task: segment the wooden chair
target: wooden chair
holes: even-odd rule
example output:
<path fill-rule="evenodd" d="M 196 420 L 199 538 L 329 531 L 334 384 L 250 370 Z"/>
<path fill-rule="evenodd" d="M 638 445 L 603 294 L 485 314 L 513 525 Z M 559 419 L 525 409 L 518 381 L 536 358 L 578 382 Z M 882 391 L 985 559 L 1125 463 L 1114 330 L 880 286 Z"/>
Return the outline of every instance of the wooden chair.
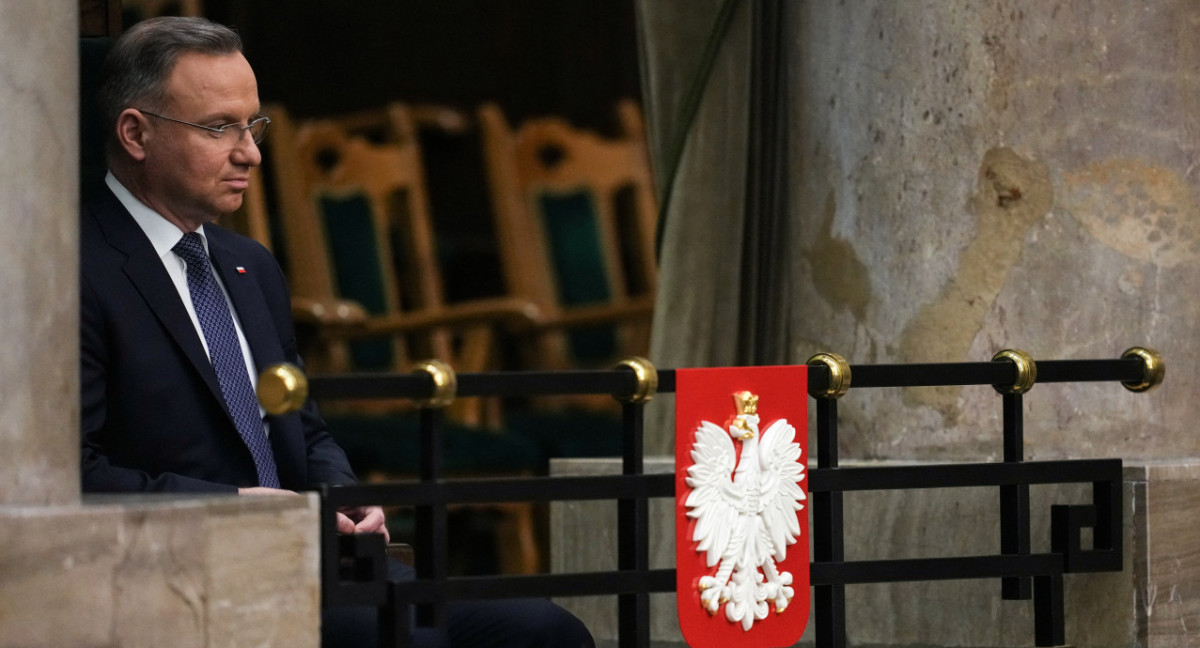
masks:
<path fill-rule="evenodd" d="M 526 120 L 514 133 L 498 105 L 484 104 L 478 113 L 505 277 L 513 295 L 534 302 L 544 315 L 531 356 L 545 368 L 609 367 L 622 355 L 647 353 L 657 274 L 654 256 L 655 201 L 640 112 L 634 103 L 626 101 L 617 106 L 623 133 L 618 138 L 604 138 L 595 133 L 577 129 L 558 117 Z"/>
<path fill-rule="evenodd" d="M 284 231 L 284 244 L 298 320 L 314 328 L 316 347 L 307 349 L 313 371 L 405 370 L 413 359 L 432 357 L 448 362 L 459 371 L 480 371 L 488 366 L 497 324 L 526 325 L 538 317 L 536 307 L 527 301 L 502 298 L 447 304 L 444 298 L 419 149 L 407 107 L 395 103 L 386 110 L 385 141 L 374 142 L 353 133 L 368 127 L 362 115 L 294 123 L 280 105 L 266 108 L 273 121 L 268 143 Z M 459 411 L 451 418 L 469 425 L 483 425 L 482 414 Z"/>
<path fill-rule="evenodd" d="M 542 369 L 611 368 L 624 355 L 647 355 L 656 284 L 654 237 L 657 215 L 642 122 L 637 105 L 624 101 L 617 106 L 621 135 L 610 138 L 576 128 L 556 116 L 527 120 L 513 131 L 499 106 L 487 103 L 477 110 L 505 279 L 512 295 L 536 303 L 543 315 L 524 346 L 524 364 Z M 505 424 L 511 432 L 533 439 L 548 457 L 611 456 L 622 451 L 618 431 L 619 404 L 610 397 L 586 396 L 537 400 L 524 410 L 505 410 Z"/>
<path fill-rule="evenodd" d="M 312 373 L 407 371 L 414 360 L 437 357 L 463 373 L 489 368 L 497 326 L 527 326 L 537 319 L 536 308 L 526 301 L 501 297 L 449 304 L 443 297 L 435 240 L 413 120 L 406 106 L 395 104 L 378 113 L 295 122 L 281 105 L 263 107 L 273 121 L 266 145 L 281 224 L 281 247 L 289 275 L 297 324 L 304 327 L 310 342 L 303 351 Z M 416 472 L 415 418 L 407 402 L 354 401 L 347 407 L 324 407 L 332 431 L 358 469 L 366 468 L 367 478 L 397 478 Z M 456 401 L 448 412 L 447 471 L 461 475 L 528 474 L 544 462 L 538 448 L 527 440 L 482 429 L 492 419 L 484 402 Z M 537 570 L 539 559 L 531 506 L 499 506 L 508 528 L 499 547 L 518 550 L 505 569 L 524 572 Z"/>

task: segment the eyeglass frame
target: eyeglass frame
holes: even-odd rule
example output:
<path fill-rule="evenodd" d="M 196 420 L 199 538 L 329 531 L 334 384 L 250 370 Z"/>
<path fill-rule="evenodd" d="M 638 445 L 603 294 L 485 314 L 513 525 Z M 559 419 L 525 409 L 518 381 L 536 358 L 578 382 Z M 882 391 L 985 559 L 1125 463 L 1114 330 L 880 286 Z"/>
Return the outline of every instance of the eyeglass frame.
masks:
<path fill-rule="evenodd" d="M 234 128 L 241 130 L 235 143 L 241 142 L 243 135 L 250 132 L 252 141 L 257 145 L 261 143 L 271 122 L 270 118 L 266 116 L 259 116 L 245 125 L 234 123 L 227 124 L 217 127 L 206 126 L 158 114 L 140 109 L 135 109 L 143 114 L 173 122 L 205 130 L 218 135 L 215 139 L 222 140 L 226 137 L 227 129 Z M 256 138 L 251 131 L 259 123 L 265 124 Z"/>

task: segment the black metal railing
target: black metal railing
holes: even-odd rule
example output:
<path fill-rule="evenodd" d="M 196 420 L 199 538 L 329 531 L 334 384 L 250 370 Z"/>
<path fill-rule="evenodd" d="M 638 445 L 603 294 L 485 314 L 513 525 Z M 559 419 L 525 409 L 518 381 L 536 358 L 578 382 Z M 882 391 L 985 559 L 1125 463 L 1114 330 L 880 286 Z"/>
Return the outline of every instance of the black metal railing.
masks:
<path fill-rule="evenodd" d="M 1122 569 L 1122 463 L 1120 459 L 1023 461 L 1022 393 L 1036 382 L 1120 381 L 1134 391 L 1149 389 L 1162 380 L 1162 361 L 1155 352 L 1134 348 L 1117 360 L 1034 361 L 1021 352 L 1000 352 L 992 362 L 896 365 L 848 365 L 835 354 L 817 354 L 808 364 L 808 385 L 816 403 L 816 468 L 808 470 L 807 489 L 811 495 L 813 551 L 810 576 L 817 648 L 840 648 L 846 645 L 845 586 L 854 584 L 952 579 L 1000 579 L 1002 599 L 1034 599 L 1035 645 L 1054 646 L 1065 643 L 1063 574 Z M 643 475 L 643 400 L 629 397 L 647 389 L 630 366 L 604 371 L 504 372 L 457 375 L 457 396 L 536 396 L 607 393 L 623 400 L 623 474 L 610 476 L 483 479 L 444 479 L 441 449 L 442 413 L 436 406 L 421 409 L 420 481 L 342 486 L 322 489 L 322 585 L 324 606 L 367 605 L 381 608 L 383 646 L 405 646 L 410 629 L 406 605 L 419 604 L 421 624 L 442 624 L 446 601 L 503 597 L 617 595 L 620 646 L 650 646 L 649 593 L 675 590 L 674 569 L 649 569 L 648 498 L 674 496 L 674 474 Z M 1004 462 L 874 467 L 839 467 L 837 406 L 852 377 L 853 388 L 991 385 L 1002 394 Z M 616 499 L 618 503 L 618 569 L 589 573 L 454 577 L 447 575 L 447 507 L 452 504 Z M 994 487 L 1000 495 L 1000 554 L 936 558 L 845 561 L 842 494 L 848 491 L 946 488 Z M 382 537 L 377 535 L 337 536 L 335 518 L 337 508 L 364 504 L 416 507 L 416 581 L 394 582 L 387 580 Z M 433 370 L 409 374 L 312 377 L 310 394 L 317 399 L 380 397 L 425 400 L 447 387 Z M 1091 483 L 1093 500 L 1089 505 L 1051 506 L 1051 552 L 1031 553 L 1029 485 Z M 657 371 L 657 392 L 675 391 L 675 371 Z M 1084 528 L 1091 529 L 1091 549 L 1082 546 Z"/>

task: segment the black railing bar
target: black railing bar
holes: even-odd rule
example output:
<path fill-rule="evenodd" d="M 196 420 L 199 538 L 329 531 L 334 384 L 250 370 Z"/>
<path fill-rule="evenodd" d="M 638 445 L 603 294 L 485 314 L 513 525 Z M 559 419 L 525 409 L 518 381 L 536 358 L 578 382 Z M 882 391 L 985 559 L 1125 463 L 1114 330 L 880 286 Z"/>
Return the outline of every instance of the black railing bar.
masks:
<path fill-rule="evenodd" d="M 1122 478 L 1122 462 L 1118 459 L 1094 459 L 1090 460 L 1062 460 L 1013 463 L 935 464 L 892 466 L 845 467 L 826 469 L 811 469 L 808 474 L 808 489 L 809 493 L 901 489 L 922 489 L 964 487 L 992 487 L 1005 485 L 1120 482 Z"/>
<path fill-rule="evenodd" d="M 1010 363 L 990 362 L 965 363 L 850 365 L 851 380 L 850 388 L 912 387 L 927 386 L 975 385 L 1011 384 L 1015 377 L 1014 365 Z M 824 388 L 828 380 L 828 368 L 820 365 L 819 369 L 825 384 L 818 384 L 818 378 L 812 370 L 809 374 L 809 382 L 817 389 Z"/>
<path fill-rule="evenodd" d="M 378 606 L 384 604 L 387 600 L 387 589 L 389 585 L 387 579 L 377 581 L 335 581 L 332 587 L 326 589 L 323 607 L 338 606 Z"/>
<path fill-rule="evenodd" d="M 622 475 L 563 477 L 539 477 L 443 480 L 434 482 L 381 482 L 331 487 L 327 497 L 332 507 L 369 504 L 388 506 L 426 506 L 438 504 L 533 501 L 601 500 L 658 497 L 674 497 L 675 476 L 672 472 L 644 475 Z"/>
<path fill-rule="evenodd" d="M 462 373 L 457 375 L 458 384 L 457 395 L 461 397 L 602 394 L 628 395 L 633 393 L 637 382 L 632 372 L 625 369 L 607 370 L 521 371 Z M 989 385 L 1013 383 L 1015 368 L 1011 363 L 1002 361 L 960 363 L 851 365 L 851 388 Z M 372 398 L 423 398 L 432 393 L 433 379 L 426 373 L 363 373 L 339 375 L 315 375 L 309 378 L 310 393 L 317 399 Z M 1144 374 L 1144 363 L 1138 358 L 1037 361 L 1037 382 L 1118 381 L 1140 381 Z M 813 389 L 824 389 L 828 384 L 828 368 L 822 364 L 808 367 L 808 382 Z M 659 369 L 658 391 L 665 394 L 675 391 L 675 369 Z"/>
<path fill-rule="evenodd" d="M 373 373 L 321 374 L 311 375 L 308 380 L 310 396 L 317 400 L 332 399 L 410 398 L 415 399 L 428 397 L 433 392 L 434 382 L 432 377 L 429 373 L 419 372 L 417 373 Z"/>
<path fill-rule="evenodd" d="M 497 598 L 535 596 L 583 596 L 646 592 L 670 592 L 676 588 L 676 571 L 672 569 L 656 569 L 643 572 L 621 571 L 495 576 L 451 577 L 443 581 L 405 581 L 391 584 L 404 599 L 416 603 L 477 598 Z M 1064 556 L 1057 553 L 1038 553 L 1018 556 L 1007 555 L 871 560 L 810 563 L 810 586 L 940 580 L 973 580 L 1007 577 L 1026 577 L 1064 573 Z M 364 602 L 378 595 L 380 583 L 351 583 L 340 585 L 346 601 Z"/>
<path fill-rule="evenodd" d="M 648 592 L 673 592 L 676 587 L 676 571 L 672 569 L 659 569 L 640 572 L 626 571 L 588 572 L 584 573 L 451 577 L 442 582 L 420 581 L 394 582 L 390 584 L 403 599 L 416 603 L 487 598 L 537 597 L 560 597 L 625 594 Z"/>
<path fill-rule="evenodd" d="M 462 395 L 500 396 L 603 394 L 631 395 L 637 387 L 636 376 L 632 371 L 625 369 L 610 370 L 574 370 L 550 372 L 546 371 L 524 371 L 490 372 L 458 375 L 458 392 Z"/>
<path fill-rule="evenodd" d="M 1140 382 L 1145 378 L 1145 363 L 1139 358 L 1132 357 L 1115 359 L 1036 361 L 1037 383 L 1105 381 Z"/>
<path fill-rule="evenodd" d="M 941 580 L 970 580 L 1007 577 L 1027 577 L 1051 574 L 1060 574 L 1064 572 L 1064 558 L 1062 554 L 1052 553 L 1020 555 L 1005 555 L 853 561 L 837 563 L 810 563 L 810 585 L 829 585 Z"/>
<path fill-rule="evenodd" d="M 642 573 L 650 568 L 649 553 L 649 499 L 644 496 L 630 499 L 617 499 L 617 569 L 626 572 Z M 624 641 L 631 637 L 633 645 L 648 648 L 650 635 L 649 618 L 650 601 L 648 593 L 639 591 L 618 594 L 618 634 Z M 644 432 L 643 417 L 644 403 L 625 403 L 622 408 L 622 475 L 644 475 Z"/>
<path fill-rule="evenodd" d="M 1007 361 L 957 363 L 851 365 L 851 388 L 989 385 L 1011 385 L 1015 378 L 1015 365 Z M 1113 381 L 1141 381 L 1146 365 L 1138 358 L 1074 360 L 1035 360 L 1038 383 L 1052 382 Z M 815 388 L 823 388 L 828 383 L 828 368 L 823 366 L 810 368 L 809 381 Z"/>
<path fill-rule="evenodd" d="M 514 396 L 604 394 L 632 394 L 636 387 L 636 378 L 632 370 L 610 370 L 520 371 L 456 373 L 458 397 L 484 396 Z M 428 397 L 433 392 L 433 379 L 427 372 L 410 373 L 358 373 L 338 375 L 314 375 L 309 378 L 309 392 L 316 399 L 373 398 L 409 398 L 416 399 Z"/>
<path fill-rule="evenodd" d="M 674 496 L 675 478 L 673 472 L 637 476 L 625 475 L 440 480 L 435 482 L 386 482 L 331 487 L 327 496 L 332 507 L 369 503 L 390 506 L 496 502 L 594 500 Z M 1096 459 L 994 463 L 846 467 L 827 469 L 814 468 L 808 471 L 807 488 L 810 493 L 900 489 L 923 489 L 965 487 L 993 487 L 1005 485 L 1112 482 L 1121 480 L 1121 461 L 1117 459 Z"/>

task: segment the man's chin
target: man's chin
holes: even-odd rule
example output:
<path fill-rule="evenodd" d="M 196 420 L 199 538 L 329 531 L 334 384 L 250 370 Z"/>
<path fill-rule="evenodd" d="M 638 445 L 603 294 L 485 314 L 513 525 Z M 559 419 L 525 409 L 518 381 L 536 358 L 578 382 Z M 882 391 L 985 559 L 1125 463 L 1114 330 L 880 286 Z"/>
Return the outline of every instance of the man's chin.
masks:
<path fill-rule="evenodd" d="M 238 192 L 227 195 L 222 201 L 220 205 L 220 214 L 225 215 L 230 214 L 236 211 L 242 206 L 244 199 L 242 192 Z"/>

